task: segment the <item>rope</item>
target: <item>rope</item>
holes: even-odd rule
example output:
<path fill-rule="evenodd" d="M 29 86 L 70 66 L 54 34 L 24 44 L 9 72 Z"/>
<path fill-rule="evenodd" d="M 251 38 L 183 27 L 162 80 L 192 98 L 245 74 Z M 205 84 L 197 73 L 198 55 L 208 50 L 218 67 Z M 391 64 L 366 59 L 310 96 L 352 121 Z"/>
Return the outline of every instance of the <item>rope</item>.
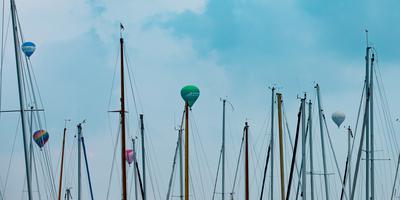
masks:
<path fill-rule="evenodd" d="M 234 179 L 232 189 L 231 195 L 233 196 L 235 190 L 237 177 L 240 164 L 241 156 L 243 148 L 244 138 L 244 131 L 243 134 L 241 142 L 239 154 L 236 167 Z"/>

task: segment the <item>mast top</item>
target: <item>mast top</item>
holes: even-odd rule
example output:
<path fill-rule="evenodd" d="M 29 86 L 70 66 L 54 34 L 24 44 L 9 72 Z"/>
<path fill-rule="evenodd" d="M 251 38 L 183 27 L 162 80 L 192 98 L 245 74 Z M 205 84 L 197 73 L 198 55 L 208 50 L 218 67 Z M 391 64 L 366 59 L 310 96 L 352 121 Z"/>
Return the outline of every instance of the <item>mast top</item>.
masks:
<path fill-rule="evenodd" d="M 123 39 L 122 34 L 125 29 L 122 23 L 120 23 L 120 37 L 122 41 Z"/>

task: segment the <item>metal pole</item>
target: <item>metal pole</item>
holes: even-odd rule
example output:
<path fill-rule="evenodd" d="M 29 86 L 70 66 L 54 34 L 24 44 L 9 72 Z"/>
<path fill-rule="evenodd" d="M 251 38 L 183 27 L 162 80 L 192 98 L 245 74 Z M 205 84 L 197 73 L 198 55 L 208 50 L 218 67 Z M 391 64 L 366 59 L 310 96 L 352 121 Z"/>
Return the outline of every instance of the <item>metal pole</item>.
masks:
<path fill-rule="evenodd" d="M 279 136 L 279 142 L 280 160 L 280 170 L 281 188 L 281 199 L 284 200 L 285 198 L 285 185 L 284 178 L 285 180 L 284 171 L 284 161 L 283 142 L 283 136 L 282 117 L 282 94 L 278 93 L 277 92 L 278 110 L 278 118 Z"/>
<path fill-rule="evenodd" d="M 138 200 L 137 185 L 137 176 L 136 169 L 136 165 L 135 163 L 134 166 L 134 171 L 133 169 L 134 177 L 134 185 L 135 189 L 134 187 L 135 195 L 135 200 Z M 132 142 L 133 154 L 134 152 L 133 157 L 133 159 L 134 163 L 138 162 L 136 160 L 136 150 L 135 139 L 132 138 Z"/>
<path fill-rule="evenodd" d="M 125 101 L 124 80 L 124 47 L 123 49 L 124 44 L 124 40 L 121 36 L 120 41 L 121 61 L 121 79 L 120 77 L 121 85 L 121 100 L 120 98 L 121 104 L 121 111 L 120 109 L 121 121 L 121 161 L 122 181 L 122 200 L 127 200 L 127 191 L 126 170 L 126 152 L 125 154 L 126 148 L 126 140 L 125 119 Z"/>
<path fill-rule="evenodd" d="M 353 180 L 352 189 L 350 200 L 354 200 L 355 190 L 356 189 L 358 173 L 361 159 L 362 149 L 364 143 L 365 131 L 367 125 L 366 121 L 366 117 L 368 114 L 368 107 L 369 97 L 367 93 L 366 98 L 366 103 L 364 113 L 363 123 L 362 126 L 360 142 L 357 154 L 356 164 L 355 169 L 354 176 Z M 367 85 L 366 86 L 367 88 Z"/>
<path fill-rule="evenodd" d="M 225 196 L 225 111 L 226 99 L 223 99 L 223 109 L 222 126 L 222 200 L 224 200 Z"/>
<path fill-rule="evenodd" d="M 274 178 L 273 174 L 274 176 L 274 109 L 275 91 L 275 87 L 272 87 L 271 92 L 272 92 L 271 101 L 271 139 L 270 143 L 271 149 L 271 167 L 270 174 L 271 178 L 270 183 L 270 199 L 273 200 L 274 198 Z"/>
<path fill-rule="evenodd" d="M 94 200 L 93 192 L 92 187 L 90 175 L 90 172 L 88 162 L 86 151 L 86 149 L 84 141 L 84 138 L 83 135 L 81 139 L 83 150 L 84 155 L 86 170 L 88 178 L 89 190 L 90 190 L 91 200 Z"/>
<path fill-rule="evenodd" d="M 267 172 L 267 169 L 270 156 L 271 158 L 271 181 L 270 186 L 271 194 L 270 198 L 273 199 L 273 140 L 274 142 L 273 137 L 274 119 L 274 105 L 275 91 L 275 87 L 272 87 L 271 90 L 272 94 L 271 99 L 271 136 L 270 143 L 268 148 L 266 162 L 264 170 L 264 174 L 263 179 L 261 191 L 260 200 L 262 200 L 264 191 L 265 180 Z"/>
<path fill-rule="evenodd" d="M 27 179 L 28 199 L 32 200 L 31 180 L 30 179 L 31 177 L 29 169 L 28 153 L 27 138 L 26 122 L 25 117 L 26 119 L 25 112 L 25 107 L 23 87 L 24 87 L 22 77 L 22 67 L 20 64 L 20 46 L 18 38 L 18 32 L 17 34 L 18 29 L 16 15 L 16 7 L 15 2 L 14 0 L 10 0 L 11 11 L 14 42 L 14 46 L 16 63 L 16 68 L 18 83 L 19 102 L 20 106 L 20 110 L 22 130 L 23 141 L 24 149 L 25 167 Z"/>
<path fill-rule="evenodd" d="M 141 133 L 142 151 L 142 159 L 143 181 L 143 185 L 144 195 L 143 199 L 145 200 L 147 199 L 146 190 L 146 171 L 145 158 L 146 160 L 145 153 L 145 144 L 144 133 L 144 129 L 143 114 L 140 114 L 140 119 Z"/>
<path fill-rule="evenodd" d="M 294 145 L 292 158 L 290 168 L 288 184 L 287 191 L 285 199 L 288 200 L 289 200 L 290 196 L 292 180 L 293 180 L 293 174 L 295 166 L 295 162 L 297 153 L 298 144 L 299 136 L 300 122 L 302 114 L 301 115 L 303 103 L 301 103 L 297 117 L 296 132 Z M 303 166 L 303 159 L 301 163 L 301 166 Z M 301 177 L 301 176 L 302 175 L 298 176 Z"/>
<path fill-rule="evenodd" d="M 311 200 L 314 200 L 314 176 L 313 171 L 314 173 L 313 162 L 313 151 L 312 134 L 312 102 L 313 101 L 309 100 L 308 109 L 309 114 L 308 119 L 309 140 L 310 152 L 310 173 L 311 191 Z"/>
<path fill-rule="evenodd" d="M 302 117 L 302 139 L 302 161 L 303 159 L 302 166 L 302 189 L 302 199 L 307 199 L 306 196 L 306 184 L 307 186 L 306 180 L 307 182 L 306 175 L 306 135 L 306 120 L 305 109 L 305 105 L 306 95 L 303 96 L 305 97 L 301 99 L 302 109 L 302 113 L 301 111 Z"/>
<path fill-rule="evenodd" d="M 249 200 L 249 155 L 248 138 L 248 129 L 249 127 L 247 122 L 245 122 L 245 126 L 244 130 L 245 134 L 245 200 Z"/>
<path fill-rule="evenodd" d="M 189 200 L 189 120 L 189 107 L 188 102 L 185 102 L 185 200 Z"/>
<path fill-rule="evenodd" d="M 369 129 L 370 127 L 369 120 L 370 104 L 368 100 L 367 102 L 367 107 L 366 114 L 367 112 L 366 119 L 366 126 L 365 130 L 366 138 L 366 160 L 365 158 L 366 166 L 366 200 L 370 200 L 370 159 L 371 161 L 370 154 L 370 136 Z M 366 63 L 366 82 L 367 88 L 366 92 L 368 97 L 370 98 L 370 90 L 369 71 L 369 53 L 370 49 L 368 46 L 366 49 L 366 57 L 365 55 Z"/>
<path fill-rule="evenodd" d="M 78 136 L 77 134 L 78 140 L 78 152 L 77 150 L 78 156 L 78 168 L 77 166 L 78 172 L 78 200 L 81 200 L 81 187 L 82 189 L 81 182 L 81 137 L 82 127 L 80 122 L 77 126 L 78 130 Z"/>
<path fill-rule="evenodd" d="M 351 171 L 351 140 L 352 134 L 350 126 L 348 128 L 348 182 L 349 196 L 351 196 L 351 189 L 352 181 L 351 183 L 352 178 Z"/>
<path fill-rule="evenodd" d="M 325 153 L 324 135 L 323 126 L 323 120 L 321 104 L 320 95 L 320 89 L 318 83 L 315 87 L 317 91 L 318 108 L 319 114 L 320 129 L 321 141 L 322 152 L 323 162 L 324 175 L 325 193 L 325 199 L 328 200 L 329 200 L 328 180 L 327 173 L 327 169 Z"/>
<path fill-rule="evenodd" d="M 373 104 L 373 75 L 374 70 L 373 66 L 374 62 L 374 54 L 372 54 L 370 70 L 370 141 L 371 165 L 371 173 L 370 171 L 371 177 L 371 181 L 370 185 L 371 189 L 371 198 L 369 199 L 374 200 L 375 198 L 375 188 L 374 165 L 374 123 Z"/>

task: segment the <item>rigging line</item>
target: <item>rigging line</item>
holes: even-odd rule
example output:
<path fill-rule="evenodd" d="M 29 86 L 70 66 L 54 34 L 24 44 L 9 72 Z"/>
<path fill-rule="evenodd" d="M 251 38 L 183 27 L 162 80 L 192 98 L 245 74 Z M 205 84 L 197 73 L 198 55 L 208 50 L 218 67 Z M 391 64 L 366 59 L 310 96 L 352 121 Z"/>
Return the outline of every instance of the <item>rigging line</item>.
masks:
<path fill-rule="evenodd" d="M 195 156 L 197 163 L 197 165 L 195 165 L 197 170 L 200 182 L 200 184 L 203 195 L 205 195 L 206 191 L 205 193 L 204 180 L 203 182 L 204 175 L 203 177 L 200 169 L 200 163 L 201 163 L 199 159 L 199 151 L 196 144 L 196 139 L 192 139 L 194 140 L 191 140 L 193 144 L 194 148 Z M 193 131 L 194 133 L 197 133 L 197 131 Z M 198 136 L 195 134 L 194 134 L 194 136 Z M 191 125 L 194 123 L 191 121 L 192 122 Z M 193 125 L 192 127 L 194 127 Z"/>
<path fill-rule="evenodd" d="M 328 128 L 324 112 L 322 115 L 323 117 L 324 125 L 325 123 L 326 134 L 328 137 L 328 139 L 331 149 L 334 159 L 340 181 L 342 186 L 342 190 L 344 191 L 345 198 L 348 199 L 348 198 L 345 186 L 343 183 L 343 180 L 338 163 L 336 156 L 336 154 L 334 150 L 332 142 Z"/>
<path fill-rule="evenodd" d="M 156 191 L 154 185 L 155 183 L 157 188 L 158 188 L 158 182 L 156 181 L 154 181 L 152 173 L 153 169 L 152 168 L 152 163 L 150 159 L 151 158 L 147 158 L 150 156 L 147 156 L 146 159 L 147 163 L 150 163 L 150 165 L 147 165 L 147 166 L 149 170 L 147 170 L 149 178 L 150 178 L 150 181 L 151 187 L 153 191 L 153 195 L 154 199 L 158 199 L 156 197 L 156 192 L 158 192 L 158 195 L 161 200 L 161 195 L 159 190 Z"/>
<path fill-rule="evenodd" d="M 47 177 L 46 181 L 48 185 L 47 188 L 51 199 L 53 199 L 55 198 L 53 190 L 53 185 L 51 176 L 48 175 L 51 174 L 50 168 L 49 170 L 49 165 L 46 152 L 46 149 L 41 148 L 43 149 L 39 150 L 43 153 L 41 153 L 42 159 L 42 168 L 43 168 L 43 164 L 46 169 L 42 169 L 43 170 L 46 170 L 44 171 L 43 172 L 43 174 L 45 178 Z M 44 172 L 47 171 L 48 174 L 47 174 Z"/>
<path fill-rule="evenodd" d="M 181 129 L 182 131 L 181 127 L 178 132 L 178 139 L 176 145 L 173 161 L 172 166 L 171 173 L 169 181 L 169 185 L 166 197 L 167 200 L 169 200 L 170 196 L 171 189 L 174 178 L 175 173 L 175 168 L 177 161 L 177 156 L 179 152 L 179 146 L 181 138 Z"/>
<path fill-rule="evenodd" d="M 126 55 L 127 53 L 126 57 L 125 55 L 126 59 L 128 72 L 129 76 L 131 75 L 129 68 L 130 64 L 131 66 L 130 57 L 128 53 L 129 51 L 130 50 L 126 51 Z M 133 85 L 130 77 L 131 87 L 135 87 L 137 91 L 138 89 L 135 77 L 133 72 L 132 71 L 132 75 Z M 144 112 L 143 109 L 141 98 L 140 94 L 138 93 L 137 92 L 138 103 L 141 110 L 139 111 Z M 133 63 L 132 66 L 134 66 Z"/>
<path fill-rule="evenodd" d="M 219 170 L 221 162 L 222 152 L 223 152 L 221 147 L 219 158 L 218 165 L 217 169 L 216 176 L 214 183 L 214 187 L 213 191 L 212 200 L 214 200 L 216 191 L 216 188 L 218 180 Z"/>
<path fill-rule="evenodd" d="M 40 153 L 42 157 L 41 159 L 39 156 L 39 160 L 38 158 L 41 167 L 40 167 L 43 179 L 44 185 L 47 187 L 45 187 L 47 190 L 46 194 L 47 198 L 48 199 L 52 199 L 51 196 L 51 192 L 49 190 L 50 186 L 49 188 L 49 183 L 47 179 L 46 178 L 45 179 L 46 175 L 44 167 L 45 165 L 42 163 L 44 162 L 43 159 L 43 153 Z"/>
<path fill-rule="evenodd" d="M 250 158 L 252 162 L 253 168 L 253 173 L 256 174 L 257 174 L 257 168 L 259 173 L 262 173 L 262 170 L 259 164 L 262 162 L 259 158 L 261 156 L 257 156 L 256 152 L 254 148 L 254 145 L 251 145 L 251 149 L 252 151 L 250 152 L 253 156 Z M 250 188 L 254 188 L 252 187 L 255 182 L 256 185 L 258 189 L 260 186 L 259 184 L 260 180 L 256 180 L 256 178 L 253 178 L 250 184 Z M 249 141 L 252 141 L 251 133 L 251 129 L 249 132 Z M 256 176 L 254 177 L 258 177 L 260 176 Z"/>
<path fill-rule="evenodd" d="M 290 130 L 287 118 L 285 105 L 283 101 L 282 103 L 282 106 L 283 120 L 285 123 L 285 125 L 287 133 L 289 140 L 291 148 L 292 152 L 294 148 L 293 146 L 293 142 L 291 136 Z M 300 174 L 298 166 L 297 161 L 295 161 L 296 173 L 299 178 L 300 178 Z M 307 129 L 308 127 L 308 123 L 306 128 Z M 307 135 L 307 130 L 306 133 Z"/>
<path fill-rule="evenodd" d="M 47 169 L 48 174 L 47 174 L 49 178 L 51 194 L 53 195 L 53 199 L 56 195 L 55 195 L 56 193 L 55 188 L 55 184 L 52 165 L 51 165 L 52 163 L 50 159 L 49 147 L 48 145 L 42 148 L 44 153 L 44 157 Z"/>
<path fill-rule="evenodd" d="M 136 99 L 133 87 L 131 75 L 129 64 L 129 61 L 126 55 L 125 57 L 126 67 L 128 71 L 128 76 L 130 84 L 130 89 L 131 91 L 134 104 L 136 116 L 139 116 L 139 113 L 137 107 Z M 134 76 L 132 73 L 133 78 L 134 80 Z"/>
<path fill-rule="evenodd" d="M 169 183 L 169 187 L 167 192 L 167 196 L 166 199 L 169 200 L 170 196 L 171 187 L 173 182 L 174 176 L 175 166 L 177 162 L 177 156 L 179 152 L 180 145 L 182 142 L 182 132 L 183 128 L 182 128 L 184 120 L 185 112 L 186 111 L 183 111 L 180 125 L 178 131 L 178 138 L 176 148 L 175 154 L 173 162 L 172 170 L 171 171 L 171 175 Z"/>
<path fill-rule="evenodd" d="M 235 194 L 234 193 L 235 188 L 236 184 L 237 177 L 240 163 L 242 151 L 243 150 L 244 136 L 244 130 L 243 132 L 240 148 L 239 154 L 236 167 L 234 179 L 232 189 L 231 195 Z"/>
<path fill-rule="evenodd" d="M 206 164 L 209 177 L 212 177 L 212 174 L 210 166 L 208 162 L 207 156 L 205 155 L 207 155 L 204 150 L 205 149 L 201 138 L 200 136 L 198 127 L 196 122 L 196 118 L 193 112 L 191 111 L 190 111 L 192 115 L 192 121 L 191 119 L 193 125 L 194 131 L 193 131 L 198 138 L 199 140 L 200 145 L 204 158 Z"/>
<path fill-rule="evenodd" d="M 364 80 L 364 84 L 361 96 L 358 110 L 357 115 L 356 123 L 354 133 L 354 137 L 352 138 L 356 138 L 357 134 L 357 131 L 360 119 L 361 110 L 363 103 L 364 95 L 366 87 L 366 83 Z M 350 156 L 348 157 L 352 158 L 354 146 L 355 144 L 355 139 L 353 139 L 351 147 Z"/>
<path fill-rule="evenodd" d="M 117 49 L 118 54 L 117 54 L 114 66 L 113 76 L 112 78 L 112 82 L 111 86 L 109 99 L 108 102 L 108 108 L 110 109 L 113 91 L 114 90 L 116 74 L 117 73 L 117 69 L 119 58 L 120 50 L 119 45 Z"/>
<path fill-rule="evenodd" d="M 117 146 L 118 148 L 119 137 L 121 130 L 121 126 L 118 126 L 118 129 L 115 142 L 113 154 L 113 157 L 111 165 L 110 174 L 108 183 L 108 187 L 106 195 L 106 200 L 110 199 L 109 198 L 110 191 L 112 178 L 114 166 L 115 165 L 117 164 L 115 160 L 116 156 Z M 118 171 L 118 168 L 117 169 Z"/>
<path fill-rule="evenodd" d="M 158 173 L 158 177 L 161 177 L 162 173 L 160 173 L 159 168 L 160 168 L 158 163 L 156 158 L 155 160 L 152 155 L 156 155 L 154 151 L 154 149 L 156 149 L 153 144 L 151 139 L 150 138 L 149 134 L 144 134 L 145 139 L 146 137 L 145 143 L 149 143 L 151 148 L 147 151 L 146 161 L 149 163 L 149 171 L 148 175 L 150 176 L 153 176 L 152 172 L 157 173 Z M 156 187 L 157 191 L 155 189 L 153 185 L 152 187 L 153 191 L 153 195 L 155 195 L 156 191 L 158 194 L 160 200 L 161 198 L 160 185 L 157 178 L 154 182 L 154 178 L 150 177 L 150 181 L 156 183 L 151 183 L 156 185 Z M 151 132 L 146 124 L 143 126 L 145 126 L 145 130 L 147 130 L 147 133 Z M 154 165 L 156 169 L 152 169 Z"/>
<path fill-rule="evenodd" d="M 37 167 L 35 157 L 34 151 L 32 154 L 32 158 L 35 171 L 36 182 L 38 193 L 39 199 L 42 199 L 41 196 L 39 183 L 38 176 Z"/>
<path fill-rule="evenodd" d="M 38 98 L 39 98 L 39 102 L 41 107 L 44 108 L 44 106 L 41 94 L 39 89 L 38 84 L 35 73 L 33 67 L 33 66 L 30 59 L 28 61 L 31 67 L 31 71 L 30 72 L 32 73 L 33 79 L 33 83 L 34 83 L 37 90 Z M 46 112 L 42 111 L 44 120 L 44 128 L 47 129 L 47 128 Z M 41 128 L 42 128 L 41 124 L 40 127 Z M 36 107 L 38 108 L 37 104 Z M 36 103 L 36 100 L 35 101 Z"/>
<path fill-rule="evenodd" d="M 395 134 L 395 131 L 393 123 L 391 120 L 392 119 L 390 111 L 386 93 L 383 83 L 382 76 L 380 70 L 380 68 L 378 62 L 378 55 L 376 58 L 377 61 L 376 68 L 374 68 L 374 71 L 377 78 L 378 90 L 380 94 L 381 100 L 383 105 L 382 106 L 384 111 L 386 111 L 386 119 L 388 127 L 390 130 L 392 134 L 393 141 L 395 144 L 396 150 L 398 153 L 398 144 L 394 132 Z"/>
<path fill-rule="evenodd" d="M 12 159 L 14 154 L 16 139 L 18 134 L 17 134 L 19 129 L 20 121 L 21 121 L 19 117 L 18 118 L 17 127 L 15 133 L 13 142 L 12 147 L 11 154 L 9 160 L 9 162 L 7 170 L 5 182 L 3 190 L 3 194 L 5 195 L 8 181 L 9 174 L 11 166 Z"/>

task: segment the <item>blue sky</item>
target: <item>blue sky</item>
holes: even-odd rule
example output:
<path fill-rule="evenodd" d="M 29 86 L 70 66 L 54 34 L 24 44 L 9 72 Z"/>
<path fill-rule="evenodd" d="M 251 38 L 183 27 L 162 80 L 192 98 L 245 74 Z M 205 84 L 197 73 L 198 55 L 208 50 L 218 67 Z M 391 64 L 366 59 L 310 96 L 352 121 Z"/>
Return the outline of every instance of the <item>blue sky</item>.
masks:
<path fill-rule="evenodd" d="M 202 181 L 210 185 L 214 179 L 220 145 L 221 97 L 228 97 L 234 107 L 234 111 L 228 113 L 230 141 L 229 146 L 228 163 L 234 166 L 244 120 L 249 121 L 253 135 L 255 163 L 264 159 L 265 144 L 259 138 L 270 138 L 267 133 L 270 105 L 270 92 L 267 86 L 276 85 L 284 96 L 290 127 L 293 135 L 298 104 L 297 96 L 305 92 L 314 100 L 314 85 L 317 81 L 321 86 L 325 111 L 327 116 L 337 110 L 344 110 L 347 115 L 346 124 L 354 125 L 364 77 L 365 29 L 369 29 L 369 40 L 378 52 L 379 66 L 393 119 L 400 111 L 398 90 L 400 29 L 398 25 L 400 3 L 393 0 L 340 1 L 248 0 L 153 0 L 149 1 L 135 0 L 62 0 L 54 1 L 48 0 L 34 1 L 16 0 L 25 38 L 37 43 L 37 50 L 32 58 L 47 116 L 47 128 L 51 134 L 49 145 L 53 151 L 54 166 L 57 166 L 61 140 L 61 134 L 65 118 L 72 118 L 68 147 L 71 147 L 76 124 L 83 119 L 88 119 L 84 131 L 90 156 L 97 198 L 104 199 L 112 159 L 113 142 L 117 128 L 117 116 L 106 112 L 118 108 L 118 81 L 112 82 L 118 56 L 119 23 L 126 25 L 124 33 L 129 66 L 136 82 L 134 89 L 139 100 L 139 111 L 145 114 L 149 153 L 151 157 L 152 177 L 158 178 L 155 188 L 160 187 L 154 199 L 164 198 L 176 141 L 176 132 L 174 128 L 178 123 L 183 105 L 179 92 L 182 86 L 189 84 L 198 84 L 202 94 L 193 109 L 197 132 L 202 142 L 196 143 L 199 153 L 207 155 L 207 164 L 198 164 L 204 170 L 199 174 L 194 167 L 194 176 L 205 176 L 204 180 L 196 179 L 195 184 L 201 185 Z M 3 75 L 3 108 L 13 108 L 18 106 L 12 44 L 9 37 L 6 47 L 6 57 Z M 12 164 L 18 166 L 10 172 L 17 177 L 8 184 L 6 194 L 10 198 L 21 194 L 23 177 L 19 172 L 22 167 L 22 143 L 17 139 L 15 159 Z M 17 116 L 1 115 L 0 132 L 15 132 Z M 0 161 L 8 164 L 13 136 L 0 143 Z M 129 101 L 130 136 L 138 135 L 131 95 Z M 332 134 L 333 141 L 341 158 L 340 163 L 344 162 L 344 138 L 337 134 Z M 259 194 L 259 169 L 254 169 L 253 194 Z M 196 189 L 198 199 L 210 198 L 212 186 L 208 186 L 204 195 L 201 189 Z M 118 198 L 118 176 L 113 176 L 112 199 Z M 6 165 L 0 165 L 0 177 L 4 183 Z M 342 132 L 336 128 L 330 122 L 331 132 Z M 385 143 L 377 143 L 378 148 L 383 148 Z M 243 191 L 238 189 L 238 200 Z M 229 169 L 231 177 L 234 169 Z"/>

